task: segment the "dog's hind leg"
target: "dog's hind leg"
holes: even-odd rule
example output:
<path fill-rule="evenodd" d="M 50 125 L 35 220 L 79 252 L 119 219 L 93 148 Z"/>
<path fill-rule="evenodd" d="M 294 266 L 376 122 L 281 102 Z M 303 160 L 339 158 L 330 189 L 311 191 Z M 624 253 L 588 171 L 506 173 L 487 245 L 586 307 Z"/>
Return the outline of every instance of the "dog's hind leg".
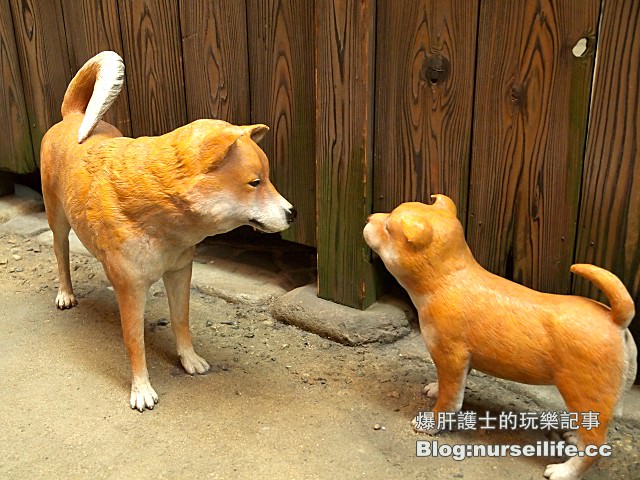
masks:
<path fill-rule="evenodd" d="M 617 398 L 616 379 L 596 373 L 588 377 L 576 378 L 572 375 L 563 376 L 562 381 L 558 381 L 558 387 L 564 399 L 570 413 L 578 413 L 582 418 L 580 427 L 577 431 L 577 447 L 582 452 L 588 445 L 590 449 L 601 446 L 605 443 L 608 426 L 613 414 Z M 561 464 L 549 464 L 544 473 L 545 477 L 551 480 L 578 480 L 599 457 L 586 455 L 580 456 L 575 456 Z M 589 372 L 589 369 L 580 370 Z"/>
<path fill-rule="evenodd" d="M 190 287 L 192 268 L 192 263 L 188 263 L 190 264 L 179 270 L 167 272 L 163 275 L 163 280 L 167 293 L 170 311 L 172 328 L 176 337 L 178 355 L 185 371 L 190 374 L 198 373 L 202 374 L 208 371 L 210 367 L 208 363 L 194 351 L 189 326 L 189 309 Z"/>
<path fill-rule="evenodd" d="M 71 228 L 63 212 L 57 203 L 47 202 L 45 199 L 47 219 L 53 234 L 53 245 L 58 267 L 59 283 L 59 287 L 55 302 L 56 306 L 60 309 L 67 309 L 77 305 L 77 301 L 73 291 L 70 270 L 69 245 L 69 233 Z"/>

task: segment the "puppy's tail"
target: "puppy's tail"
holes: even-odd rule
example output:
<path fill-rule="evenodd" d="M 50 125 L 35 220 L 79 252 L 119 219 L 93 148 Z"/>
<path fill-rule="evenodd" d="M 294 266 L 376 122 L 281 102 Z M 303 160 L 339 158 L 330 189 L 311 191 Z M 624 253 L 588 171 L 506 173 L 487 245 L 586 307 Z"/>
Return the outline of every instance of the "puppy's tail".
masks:
<path fill-rule="evenodd" d="M 588 264 L 575 264 L 571 266 L 571 272 L 579 275 L 589 280 L 603 292 L 608 299 L 611 306 L 611 312 L 612 320 L 622 328 L 627 328 L 635 314 L 635 310 L 633 301 L 628 291 L 619 278 L 612 273 L 604 269 Z"/>
<path fill-rule="evenodd" d="M 103 51 L 90 59 L 84 64 L 72 80 L 66 91 L 61 109 L 63 118 L 72 113 L 84 113 L 84 118 L 78 131 L 78 143 L 82 143 L 89 136 L 96 125 L 116 99 L 122 87 L 124 79 L 124 64 L 122 58 L 116 53 L 112 51 Z"/>

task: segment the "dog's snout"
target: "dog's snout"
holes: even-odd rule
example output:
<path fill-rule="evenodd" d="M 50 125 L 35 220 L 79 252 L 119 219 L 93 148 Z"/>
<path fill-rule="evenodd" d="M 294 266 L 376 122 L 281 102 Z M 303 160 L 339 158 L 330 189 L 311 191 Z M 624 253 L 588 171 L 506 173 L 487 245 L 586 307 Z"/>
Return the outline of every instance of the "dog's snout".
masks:
<path fill-rule="evenodd" d="M 293 223 L 297 216 L 297 209 L 296 211 L 295 207 L 291 207 L 290 209 L 286 211 L 286 219 L 289 224 Z"/>

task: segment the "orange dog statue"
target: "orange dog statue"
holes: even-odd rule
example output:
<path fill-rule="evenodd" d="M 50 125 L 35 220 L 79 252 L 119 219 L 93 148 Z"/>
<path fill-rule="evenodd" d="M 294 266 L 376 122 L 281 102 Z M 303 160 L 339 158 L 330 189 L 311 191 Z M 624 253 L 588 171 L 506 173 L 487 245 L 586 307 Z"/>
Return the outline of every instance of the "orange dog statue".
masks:
<path fill-rule="evenodd" d="M 572 266 L 571 271 L 590 280 L 608 296 L 611 308 L 585 297 L 541 293 L 492 274 L 479 265 L 465 242 L 463 227 L 456 217 L 456 208 L 452 200 L 443 195 L 436 195 L 434 204 L 403 203 L 389 214 L 378 213 L 370 216 L 364 231 L 365 241 L 381 258 L 388 269 L 408 292 L 418 311 L 422 335 L 437 369 L 438 382 L 427 387 L 429 396 L 438 396 L 433 412 L 457 411 L 461 408 L 467 374 L 471 368 L 505 379 L 530 384 L 552 384 L 557 386 L 571 412 L 599 412 L 600 426 L 590 430 L 580 427 L 577 433 L 579 447 L 604 444 L 608 425 L 625 389 L 629 388 L 636 375 L 636 345 L 627 327 L 635 314 L 633 301 L 621 281 L 610 272 L 592 265 L 578 264 Z M 597 458 L 576 456 L 563 463 L 548 465 L 544 476 L 554 480 L 579 479 Z"/>
<path fill-rule="evenodd" d="M 153 408 L 159 398 L 150 383 L 145 357 L 144 338 L 144 312 L 148 287 L 162 277 L 166 288 L 178 355 L 185 370 L 190 374 L 207 372 L 210 365 L 194 351 L 189 330 L 189 305 L 190 283 L 195 245 L 206 237 L 231 230 L 242 225 L 250 225 L 267 233 L 285 230 L 295 217 L 295 210 L 276 190 L 269 180 L 269 167 L 266 155 L 256 144 L 269 128 L 264 125 L 237 126 L 218 120 L 198 120 L 159 137 L 125 138 L 117 128 L 100 119 L 116 99 L 123 83 L 124 67 L 122 59 L 115 52 L 102 52 L 86 62 L 68 86 L 61 109 L 63 120 L 49 129 L 42 140 L 41 155 L 42 187 L 48 222 L 53 233 L 60 283 L 55 305 L 62 310 L 76 305 L 70 276 L 68 235 L 71 228 L 102 264 L 115 292 L 119 306 L 124 339 L 132 367 L 131 407 L 141 411 Z"/>

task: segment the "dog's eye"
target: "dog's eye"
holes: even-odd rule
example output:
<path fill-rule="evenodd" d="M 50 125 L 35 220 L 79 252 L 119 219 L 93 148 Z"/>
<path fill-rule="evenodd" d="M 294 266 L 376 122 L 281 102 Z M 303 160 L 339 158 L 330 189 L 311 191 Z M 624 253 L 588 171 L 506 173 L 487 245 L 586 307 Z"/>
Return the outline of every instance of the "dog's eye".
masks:
<path fill-rule="evenodd" d="M 250 182 L 249 183 L 250 186 L 256 188 L 261 182 L 261 180 L 260 179 L 256 179 Z"/>

